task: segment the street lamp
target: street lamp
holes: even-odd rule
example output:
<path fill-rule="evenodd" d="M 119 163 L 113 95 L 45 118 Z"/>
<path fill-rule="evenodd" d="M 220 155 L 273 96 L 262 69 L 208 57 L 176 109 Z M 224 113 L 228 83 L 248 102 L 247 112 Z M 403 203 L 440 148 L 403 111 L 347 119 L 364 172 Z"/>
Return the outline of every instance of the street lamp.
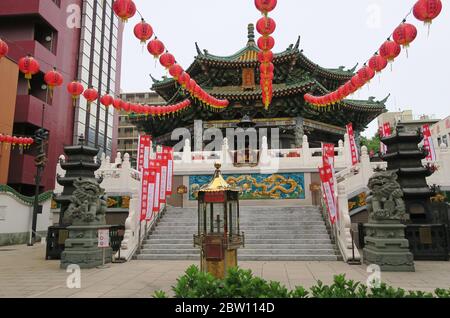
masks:
<path fill-rule="evenodd" d="M 28 246 L 33 246 L 36 240 L 37 220 L 37 215 L 42 213 L 42 207 L 39 203 L 39 193 L 42 174 L 47 162 L 46 147 L 48 142 L 49 136 L 49 132 L 44 127 L 45 103 L 42 106 L 42 115 L 41 126 L 35 133 L 35 143 L 37 147 L 37 152 L 35 158 L 35 165 L 37 169 L 35 180 L 35 194 L 33 208 L 32 226 L 30 238 Z"/>

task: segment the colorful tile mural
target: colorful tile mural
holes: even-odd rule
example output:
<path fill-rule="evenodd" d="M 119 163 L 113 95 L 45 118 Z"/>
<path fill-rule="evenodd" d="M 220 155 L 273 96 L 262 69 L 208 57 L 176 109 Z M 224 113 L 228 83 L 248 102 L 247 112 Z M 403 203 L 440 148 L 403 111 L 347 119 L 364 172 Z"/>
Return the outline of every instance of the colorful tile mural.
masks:
<path fill-rule="evenodd" d="M 224 175 L 225 180 L 230 184 L 238 187 L 241 189 L 240 200 L 266 200 L 305 199 L 305 188 L 304 173 L 286 173 L 284 174 L 274 174 L 270 175 L 266 174 L 230 175 Z M 190 200 L 197 200 L 197 193 L 202 186 L 210 182 L 212 176 L 209 175 L 205 176 L 189 176 L 189 196 Z"/>

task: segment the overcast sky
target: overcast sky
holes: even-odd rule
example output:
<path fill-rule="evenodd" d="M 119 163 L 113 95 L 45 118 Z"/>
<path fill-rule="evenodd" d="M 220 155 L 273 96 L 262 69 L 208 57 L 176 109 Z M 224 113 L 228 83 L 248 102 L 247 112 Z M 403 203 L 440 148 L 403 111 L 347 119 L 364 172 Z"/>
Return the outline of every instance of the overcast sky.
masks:
<path fill-rule="evenodd" d="M 269 15 L 277 21 L 277 29 L 274 35 L 276 41 L 275 52 L 283 51 L 301 35 L 301 47 L 308 58 L 324 67 L 333 67 L 344 66 L 351 69 L 357 62 L 361 64 L 368 60 L 387 37 L 410 11 L 416 0 L 317 0 L 313 1 L 295 0 L 278 0 L 278 5 L 274 12 Z M 189 0 L 166 0 L 162 1 L 134 0 L 139 10 L 147 21 L 152 25 L 156 34 L 164 43 L 180 64 L 186 68 L 193 62 L 196 52 L 194 43 L 216 55 L 231 55 L 246 44 L 248 23 L 254 23 L 261 17 L 252 0 Z M 450 114 L 448 93 L 450 89 L 450 9 L 448 0 L 443 0 L 444 8 L 442 13 L 433 23 L 429 38 L 427 34 L 427 28 L 411 14 L 407 21 L 417 26 L 419 32 L 416 40 L 409 49 L 409 59 L 404 53 L 394 62 L 392 73 L 389 68 L 371 82 L 370 86 L 362 89 L 354 98 L 365 98 L 372 95 L 381 100 L 390 93 L 391 97 L 386 105 L 389 110 L 412 109 L 415 115 L 430 114 L 443 118 Z M 122 92 L 135 92 L 148 91 L 152 83 L 149 74 L 159 79 L 166 71 L 147 52 L 133 34 L 133 27 L 140 20 L 137 14 L 125 27 L 123 51 L 122 76 Z M 376 130 L 376 124 L 372 123 L 365 135 L 372 135 Z"/>

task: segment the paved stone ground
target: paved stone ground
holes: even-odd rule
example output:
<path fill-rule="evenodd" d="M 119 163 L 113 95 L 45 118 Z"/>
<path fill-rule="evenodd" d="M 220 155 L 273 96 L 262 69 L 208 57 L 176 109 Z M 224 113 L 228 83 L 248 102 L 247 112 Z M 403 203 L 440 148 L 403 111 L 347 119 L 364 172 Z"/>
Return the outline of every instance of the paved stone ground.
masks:
<path fill-rule="evenodd" d="M 41 244 L 34 247 L 18 246 L 0 247 L 0 297 L 71 297 L 94 298 L 99 297 L 142 298 L 152 297 L 155 290 L 163 290 L 170 292 L 171 287 L 188 266 L 197 263 L 190 261 L 133 261 L 123 264 L 112 264 L 106 269 L 81 270 L 81 289 L 68 289 L 65 284 L 69 274 L 59 268 L 59 261 L 44 261 L 45 248 Z M 366 266 L 350 266 L 342 262 L 241 262 L 240 267 L 250 269 L 256 274 L 268 280 L 280 281 L 288 287 L 293 288 L 298 285 L 309 287 L 315 284 L 319 279 L 326 283 L 330 283 L 334 274 L 345 273 L 348 278 L 365 282 L 369 274 L 366 271 Z M 391 285 L 409 290 L 417 290 L 432 291 L 436 288 L 450 288 L 450 262 L 416 262 L 416 273 L 382 273 L 382 280 Z"/>

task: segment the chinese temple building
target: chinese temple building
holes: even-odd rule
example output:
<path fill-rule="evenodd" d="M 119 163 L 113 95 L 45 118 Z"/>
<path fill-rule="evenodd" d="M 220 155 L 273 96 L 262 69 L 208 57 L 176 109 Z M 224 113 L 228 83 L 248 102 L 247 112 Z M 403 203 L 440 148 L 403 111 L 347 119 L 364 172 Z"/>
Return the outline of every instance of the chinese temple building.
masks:
<path fill-rule="evenodd" d="M 195 100 L 191 100 L 192 106 L 180 116 L 172 118 L 134 118 L 134 122 L 143 130 L 152 135 L 157 143 L 172 144 L 176 142 L 170 140 L 172 131 L 180 126 L 193 129 L 195 120 L 202 120 L 204 128 L 217 128 L 225 132 L 225 128 L 237 128 L 243 117 L 251 119 L 257 131 L 261 128 L 280 128 L 280 149 L 301 148 L 303 135 L 307 135 L 312 146 L 320 147 L 321 142 L 336 143 L 344 137 L 346 124 L 352 122 L 356 134 L 364 130 L 370 122 L 386 111 L 385 104 L 386 100 L 377 101 L 372 97 L 367 100 L 346 100 L 323 111 L 316 109 L 305 102 L 303 96 L 307 93 L 322 95 L 334 90 L 349 80 L 355 73 L 356 66 L 352 69 L 347 70 L 343 67 L 330 69 L 319 66 L 307 58 L 300 49 L 300 39 L 284 51 L 274 55 L 273 101 L 267 111 L 262 104 L 259 82 L 259 63 L 257 57 L 259 50 L 255 42 L 254 27 L 251 23 L 248 27 L 248 41 L 246 46 L 231 56 L 223 57 L 214 55 L 205 50 L 203 51 L 196 45 L 198 55 L 187 71 L 192 78 L 211 95 L 220 99 L 227 99 L 230 103 L 226 109 L 217 111 L 204 108 Z M 152 88 L 169 104 L 180 102 L 188 97 L 178 82 L 171 78 L 165 77 L 161 80 L 155 80 Z M 271 145 L 269 133 L 268 138 Z"/>

